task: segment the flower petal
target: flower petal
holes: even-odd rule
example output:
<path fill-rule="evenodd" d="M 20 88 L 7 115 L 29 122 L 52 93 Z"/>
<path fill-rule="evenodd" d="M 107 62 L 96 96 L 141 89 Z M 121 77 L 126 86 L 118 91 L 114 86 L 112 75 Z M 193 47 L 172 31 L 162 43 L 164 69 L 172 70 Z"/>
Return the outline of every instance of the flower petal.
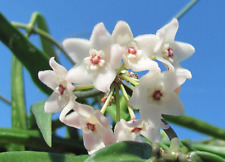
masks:
<path fill-rule="evenodd" d="M 66 68 L 56 62 L 54 59 L 54 57 L 51 57 L 49 61 L 49 63 L 54 72 L 62 77 L 65 77 L 67 73 L 67 70 L 65 69 Z"/>
<path fill-rule="evenodd" d="M 84 64 L 86 63 L 79 63 L 81 64 L 76 64 L 73 68 L 68 71 L 67 78 L 68 82 L 71 82 L 81 84 L 88 84 L 92 83 L 92 76 L 89 72 L 86 65 Z"/>
<path fill-rule="evenodd" d="M 129 44 L 133 41 L 133 35 L 131 30 L 128 24 L 127 23 L 123 21 L 119 21 L 116 25 L 114 30 L 112 34 L 112 35 L 114 42 L 119 44 L 123 46 L 127 46 Z"/>
<path fill-rule="evenodd" d="M 63 41 L 63 46 L 68 53 L 68 54 L 72 60 L 76 63 L 78 63 L 82 61 L 83 61 L 84 58 L 89 56 L 90 42 L 88 40 L 77 38 L 68 38 Z"/>
<path fill-rule="evenodd" d="M 46 70 L 44 71 L 39 71 L 38 74 L 39 79 L 50 88 L 54 90 L 57 86 L 58 86 L 56 82 L 57 78 L 57 76 L 55 72 L 51 70 Z"/>
<path fill-rule="evenodd" d="M 160 107 L 161 111 L 162 114 L 175 115 L 182 115 L 184 112 L 184 108 L 183 104 L 179 98 L 175 93 L 175 92 L 172 91 L 172 92 L 168 94 L 168 95 L 163 98 L 163 105 Z"/>
<path fill-rule="evenodd" d="M 110 48 L 113 42 L 112 43 L 112 38 L 110 34 L 106 29 L 103 23 L 101 23 L 97 24 L 94 28 L 90 39 L 91 47 L 92 48 L 93 48 L 98 51 L 100 50 L 107 51 L 109 51 Z M 107 56 L 107 52 L 106 53 Z"/>
<path fill-rule="evenodd" d="M 189 57 L 195 52 L 195 48 L 191 45 L 186 43 L 181 42 L 177 42 L 177 41 L 172 44 L 173 48 L 174 56 L 176 57 L 176 61 L 177 63 L 181 62 Z"/>
<path fill-rule="evenodd" d="M 160 29 L 161 30 L 165 30 L 165 36 L 164 41 L 166 42 L 170 42 L 174 41 L 176 33 L 177 33 L 178 27 L 179 26 L 178 21 L 176 18 L 173 18 L 170 22 Z"/>
<path fill-rule="evenodd" d="M 99 73 L 95 76 L 94 77 L 94 83 L 93 83 L 96 88 L 97 89 L 103 92 L 108 92 L 110 89 L 110 87 L 116 76 L 116 71 L 110 67 L 107 67 L 103 69 L 99 69 Z"/>
<path fill-rule="evenodd" d="M 59 94 L 58 94 L 54 92 L 52 94 L 45 103 L 44 108 L 46 113 L 54 113 L 62 111 L 62 110 L 65 105 L 65 103 L 63 103 L 59 102 Z"/>
<path fill-rule="evenodd" d="M 122 56 L 125 52 L 126 49 L 117 44 L 113 44 L 115 45 L 112 45 L 111 49 L 110 60 L 109 62 L 111 66 L 115 69 L 119 68 L 119 67 L 121 64 L 121 60 Z"/>

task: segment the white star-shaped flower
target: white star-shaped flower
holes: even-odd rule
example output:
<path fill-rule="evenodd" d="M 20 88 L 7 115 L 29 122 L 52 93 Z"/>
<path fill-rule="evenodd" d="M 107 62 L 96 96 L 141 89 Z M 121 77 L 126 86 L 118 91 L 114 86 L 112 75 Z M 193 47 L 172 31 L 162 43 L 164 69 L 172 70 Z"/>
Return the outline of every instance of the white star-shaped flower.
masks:
<path fill-rule="evenodd" d="M 141 136 L 139 135 L 143 135 L 144 136 L 152 142 L 159 142 L 160 140 L 160 135 L 159 128 L 156 128 L 152 125 L 151 124 L 141 120 L 142 119 L 134 119 L 128 122 L 122 119 L 117 123 L 114 130 L 115 138 L 117 142 L 124 141 L 132 141 L 143 142 L 143 140 Z"/>
<path fill-rule="evenodd" d="M 134 39 L 133 34 L 129 26 L 126 22 L 122 21 L 119 21 L 116 25 L 112 35 L 115 44 L 116 43 L 117 43 L 126 48 L 126 50 L 123 55 L 122 57 L 126 68 L 135 71 L 152 70 L 157 67 L 158 67 L 158 64 L 154 61 L 149 58 L 148 55 L 151 55 L 154 51 L 154 47 L 157 42 L 157 37 L 154 35 L 149 34 L 147 35 L 142 35 L 135 38 Z"/>
<path fill-rule="evenodd" d="M 95 110 L 90 106 L 82 104 L 80 104 L 76 102 L 73 109 L 76 110 L 65 117 L 62 121 L 64 123 L 69 126 L 74 127 L 80 129 L 82 129 L 83 133 L 84 146 L 88 151 L 89 154 L 91 154 L 102 148 L 115 142 L 115 140 L 113 132 L 110 123 L 110 119 L 104 116 L 99 110 Z"/>
<path fill-rule="evenodd" d="M 121 63 L 121 57 L 124 52 L 124 48 L 123 48 L 117 44 L 113 44 L 112 37 L 106 29 L 103 23 L 100 23 L 95 26 L 91 36 L 90 40 L 81 39 L 77 38 L 70 38 L 63 41 L 63 45 L 66 50 L 73 61 L 77 64 L 69 71 L 68 76 L 68 80 L 75 83 L 84 84 L 88 84 L 93 83 L 95 87 L 99 90 L 103 92 L 108 92 L 110 87 L 116 76 L 116 71 L 119 67 Z"/>
<path fill-rule="evenodd" d="M 129 104 L 133 106 L 135 109 L 139 109 L 139 112 L 143 120 L 152 124 L 153 124 L 154 127 L 158 128 L 160 127 L 161 119 L 161 114 L 178 115 L 179 115 L 183 114 L 184 110 L 183 104 L 175 92 L 176 89 L 182 84 L 183 84 L 186 79 L 186 74 L 184 73 L 178 73 L 178 74 L 174 71 L 166 71 L 162 73 L 159 71 L 153 71 L 155 72 L 150 72 L 142 77 L 140 80 L 139 85 L 136 86 L 131 97 L 129 101 Z"/>
<path fill-rule="evenodd" d="M 186 43 L 175 41 L 175 36 L 177 32 L 178 28 L 178 23 L 177 19 L 174 18 L 172 21 L 157 31 L 156 36 L 158 36 L 158 42 L 155 47 L 154 50 L 154 56 L 155 56 L 157 60 L 161 61 L 169 70 L 173 70 L 176 69 L 181 72 L 185 72 L 187 74 L 187 78 L 189 78 L 190 79 L 192 77 L 190 72 L 186 69 L 184 69 L 178 64 L 181 64 L 179 63 L 191 56 L 195 51 L 194 47 L 191 45 Z"/>
<path fill-rule="evenodd" d="M 74 87 L 70 82 L 68 82 L 66 78 L 67 74 L 67 70 L 62 66 L 55 61 L 53 57 L 51 59 L 50 57 L 49 63 L 50 65 L 53 70 L 50 70 L 40 71 L 38 74 L 39 79 L 50 88 L 54 91 L 53 92 L 51 96 L 49 97 L 44 106 L 45 112 L 50 113 L 54 113 L 62 111 L 64 107 L 68 104 L 71 98 L 72 98 L 75 100 L 76 98 L 73 93 Z"/>

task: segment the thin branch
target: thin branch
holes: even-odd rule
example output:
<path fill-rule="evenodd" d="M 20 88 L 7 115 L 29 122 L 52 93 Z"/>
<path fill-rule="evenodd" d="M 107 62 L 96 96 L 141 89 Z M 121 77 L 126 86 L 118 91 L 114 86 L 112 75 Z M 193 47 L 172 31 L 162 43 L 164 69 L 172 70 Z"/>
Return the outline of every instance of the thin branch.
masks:
<path fill-rule="evenodd" d="M 11 105 L 11 101 L 5 98 L 4 96 L 0 95 L 0 100 L 1 100 L 6 103 L 6 104 Z"/>
<path fill-rule="evenodd" d="M 199 0 L 191 0 L 188 4 L 177 13 L 174 17 L 178 19 L 179 19 L 185 15 L 198 1 Z"/>

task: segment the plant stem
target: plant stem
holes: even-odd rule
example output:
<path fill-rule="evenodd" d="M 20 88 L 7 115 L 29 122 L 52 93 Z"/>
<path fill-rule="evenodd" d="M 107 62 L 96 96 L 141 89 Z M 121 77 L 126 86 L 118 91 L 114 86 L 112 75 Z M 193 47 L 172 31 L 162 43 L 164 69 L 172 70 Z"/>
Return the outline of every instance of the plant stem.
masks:
<path fill-rule="evenodd" d="M 68 54 L 59 43 L 55 40 L 47 33 L 40 29 L 33 27 L 32 32 L 36 34 L 38 34 L 50 41 L 51 43 L 55 44 L 57 48 L 59 48 L 72 63 L 74 63 L 71 59 Z M 28 30 L 30 30 L 30 26 L 25 24 L 14 22 L 12 22 L 12 25 L 18 28 L 22 28 Z"/>
<path fill-rule="evenodd" d="M 111 99 L 114 92 L 114 85 L 112 85 L 110 92 L 101 110 L 102 113 L 104 114 L 106 110 L 108 105 L 109 105 Z"/>
<path fill-rule="evenodd" d="M 139 84 L 138 81 L 139 80 L 136 80 L 124 74 L 120 75 L 120 78 L 125 80 L 135 86 Z"/>
<path fill-rule="evenodd" d="M 121 72 L 121 71 L 125 69 L 125 66 L 123 62 L 122 64 L 118 70 L 117 69 L 117 74 L 118 76 Z"/>
<path fill-rule="evenodd" d="M 185 7 L 180 10 L 174 17 L 178 19 L 179 19 L 187 13 L 198 1 L 199 0 L 192 0 L 186 5 L 185 6 Z"/>
<path fill-rule="evenodd" d="M 11 101 L 5 98 L 4 96 L 0 95 L 0 100 L 1 100 L 6 103 L 6 104 L 11 105 Z"/>
<path fill-rule="evenodd" d="M 116 101 L 116 122 L 119 122 L 120 120 L 120 102 L 119 89 L 117 85 L 115 87 L 116 95 L 115 97 Z"/>
<path fill-rule="evenodd" d="M 74 85 L 74 90 L 81 90 L 94 88 L 94 85 L 90 84 L 88 85 Z"/>
<path fill-rule="evenodd" d="M 132 109 L 129 105 L 128 103 L 129 97 L 123 85 L 121 84 L 119 84 L 119 86 L 122 92 L 126 102 L 127 102 L 127 105 L 130 116 L 131 119 L 135 119 L 136 117 Z"/>
<path fill-rule="evenodd" d="M 163 118 L 171 122 L 182 126 L 188 128 L 205 134 L 208 135 L 225 140 L 225 130 L 218 127 L 212 125 L 203 121 L 186 115 L 178 116 L 163 115 Z"/>

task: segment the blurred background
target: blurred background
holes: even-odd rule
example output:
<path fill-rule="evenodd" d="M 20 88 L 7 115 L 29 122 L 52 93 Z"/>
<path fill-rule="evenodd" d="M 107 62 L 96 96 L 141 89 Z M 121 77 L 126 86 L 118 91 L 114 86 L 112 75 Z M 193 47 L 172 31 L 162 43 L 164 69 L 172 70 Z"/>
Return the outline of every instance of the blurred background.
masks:
<path fill-rule="evenodd" d="M 112 1 L 98 0 L 93 1 L 89 0 L 69 0 L 65 1 L 57 0 L 52 1 L 40 0 L 26 0 L 20 1 L 8 0 L 0 2 L 0 10 L 7 19 L 14 22 L 28 23 L 33 12 L 37 11 L 43 14 L 47 22 L 52 36 L 60 43 L 66 38 L 71 37 L 80 37 L 89 39 L 91 33 L 94 26 L 99 22 L 103 22 L 110 33 L 112 32 L 117 21 L 122 20 L 127 22 L 130 26 L 135 37 L 142 34 L 155 34 L 157 30 L 166 24 L 190 1 L 188 0 L 179 1 L 175 0 L 115 0 Z M 187 81 L 182 87 L 179 95 L 185 106 L 185 114 L 198 118 L 209 123 L 225 129 L 224 114 L 225 116 L 225 54 L 224 50 L 225 44 L 225 0 L 209 1 L 203 1 L 199 0 L 194 7 L 189 10 L 184 16 L 179 19 L 179 28 L 175 40 L 189 43 L 193 45 L 196 51 L 192 57 L 182 62 L 182 66 L 188 69 L 192 72 L 193 78 Z M 11 96 L 10 91 L 10 77 L 11 59 L 12 53 L 0 41 L 0 95 L 10 100 Z M 28 73 L 25 69 L 25 88 L 27 111 L 29 115 L 29 109 L 32 103 L 43 101 L 47 96 L 42 93 L 32 82 Z M 11 128 L 11 113 L 10 106 L 0 100 L 0 127 Z M 181 139 L 188 138 L 195 140 L 207 138 L 206 136 L 172 124 L 176 132 Z M 60 63 L 69 70 L 73 66 L 62 53 L 58 52 Z M 39 36 L 32 35 L 29 39 L 40 48 Z"/>

